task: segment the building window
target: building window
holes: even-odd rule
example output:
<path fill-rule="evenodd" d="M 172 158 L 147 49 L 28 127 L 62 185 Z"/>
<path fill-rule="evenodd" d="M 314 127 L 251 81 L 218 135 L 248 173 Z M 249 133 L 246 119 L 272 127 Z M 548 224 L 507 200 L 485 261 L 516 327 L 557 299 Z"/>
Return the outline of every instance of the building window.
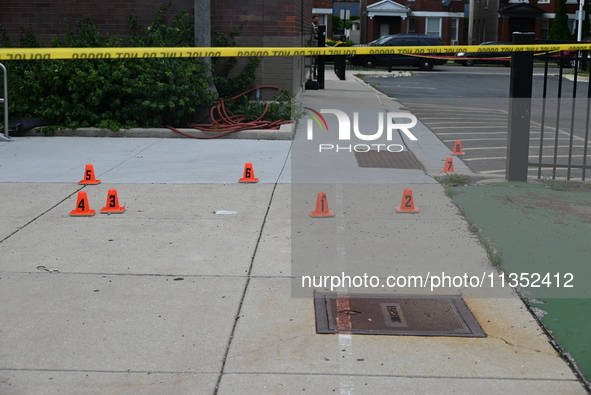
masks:
<path fill-rule="evenodd" d="M 543 39 L 548 39 L 549 33 L 549 20 L 545 19 L 542 19 L 541 21 L 541 25 L 540 38 Z"/>
<path fill-rule="evenodd" d="M 574 35 L 576 25 L 576 21 L 571 19 L 569 19 L 567 23 L 568 23 L 568 27 L 572 35 L 573 33 Z"/>
<path fill-rule="evenodd" d="M 459 20 L 456 18 L 452 18 L 451 21 L 451 44 L 453 45 L 457 45 L 458 43 L 458 26 Z"/>
<path fill-rule="evenodd" d="M 408 18 L 408 22 L 407 25 L 408 29 L 407 33 L 415 33 L 417 32 L 416 27 L 416 18 Z"/>
<path fill-rule="evenodd" d="M 428 35 L 437 37 L 441 37 L 441 18 L 426 18 L 426 34 Z"/>

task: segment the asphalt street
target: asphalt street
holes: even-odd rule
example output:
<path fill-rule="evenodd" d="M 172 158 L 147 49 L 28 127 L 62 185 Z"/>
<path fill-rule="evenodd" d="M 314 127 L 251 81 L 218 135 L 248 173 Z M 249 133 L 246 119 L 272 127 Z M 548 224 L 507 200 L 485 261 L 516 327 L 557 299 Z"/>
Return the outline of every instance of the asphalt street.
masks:
<path fill-rule="evenodd" d="M 389 78 L 366 77 L 365 81 L 399 102 L 411 111 L 451 149 L 457 140 L 461 140 L 466 156 L 462 158 L 472 171 L 486 175 L 504 176 L 505 172 L 509 112 L 510 68 L 502 66 L 487 66 L 465 67 L 448 65 L 438 67 L 432 72 L 410 72 L 405 77 Z M 575 161 L 583 159 L 587 105 L 581 98 L 587 94 L 589 84 L 585 81 L 577 81 L 576 88 L 572 81 L 558 77 L 559 69 L 551 69 L 545 86 L 542 68 L 536 68 L 533 76 L 532 111 L 530 141 L 530 160 L 539 158 L 542 133 L 544 146 L 542 150 L 543 161 L 547 162 L 556 155 L 559 160 L 567 160 L 570 154 Z M 553 169 L 541 169 L 541 177 L 552 175 Z M 539 169 L 531 167 L 529 176 L 537 176 Z M 570 133 L 571 129 L 574 133 L 571 152 Z M 581 173 L 576 171 L 570 175 L 580 177 Z M 559 170 L 556 174 L 560 177 L 566 173 Z M 573 89 L 575 89 L 577 99 L 573 99 Z M 558 147 L 555 153 L 553 147 L 556 142 Z M 565 76 L 570 69 L 564 69 Z"/>

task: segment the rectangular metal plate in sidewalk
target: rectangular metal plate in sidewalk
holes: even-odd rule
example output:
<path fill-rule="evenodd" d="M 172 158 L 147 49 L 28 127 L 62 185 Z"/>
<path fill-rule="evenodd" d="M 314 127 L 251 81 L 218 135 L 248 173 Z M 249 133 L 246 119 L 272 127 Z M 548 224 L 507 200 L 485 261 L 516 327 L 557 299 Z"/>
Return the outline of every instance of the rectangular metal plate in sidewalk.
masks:
<path fill-rule="evenodd" d="M 406 169 L 424 170 L 422 165 L 411 151 L 394 152 L 370 150 L 365 152 L 355 152 L 355 157 L 359 167 L 372 168 L 383 168 Z"/>
<path fill-rule="evenodd" d="M 487 337 L 482 329 L 460 296 L 442 296 L 402 295 L 390 296 L 382 294 L 353 294 L 339 295 L 333 292 L 317 292 L 314 297 L 315 303 L 317 333 L 322 334 L 349 333 L 353 334 L 384 335 L 442 336 L 461 337 Z"/>

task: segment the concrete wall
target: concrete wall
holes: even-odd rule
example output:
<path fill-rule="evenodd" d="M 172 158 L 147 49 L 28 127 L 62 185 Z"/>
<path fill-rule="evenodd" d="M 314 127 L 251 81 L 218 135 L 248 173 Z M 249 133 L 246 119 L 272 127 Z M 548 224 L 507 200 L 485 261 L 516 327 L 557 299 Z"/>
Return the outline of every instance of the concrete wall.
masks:
<path fill-rule="evenodd" d="M 161 0 L 144 0 L 140 2 L 136 0 L 105 0 L 101 1 L 91 0 L 57 0 L 49 1 L 27 0 L 1 0 L 0 5 L 0 22 L 4 27 L 11 38 L 13 45 L 18 44 L 18 37 L 21 30 L 31 28 L 35 33 L 37 38 L 45 45 L 49 46 L 51 38 L 65 33 L 66 25 L 64 21 L 68 19 L 73 23 L 89 14 L 100 30 L 127 37 L 131 34 L 127 21 L 126 14 L 137 15 L 141 24 L 146 24 L 151 21 L 154 13 L 165 2 Z M 173 0 L 168 12 L 171 21 L 180 9 L 193 10 L 193 0 Z"/>
<path fill-rule="evenodd" d="M 243 47 L 300 47 L 306 45 L 310 35 L 312 2 L 308 0 L 301 1 L 293 0 L 244 0 L 239 2 L 224 0 L 211 0 L 212 16 L 212 24 L 218 31 L 227 33 L 242 26 L 242 34 L 235 40 Z M 263 57 L 257 81 L 261 85 L 273 85 L 288 89 L 293 93 L 298 93 L 303 85 L 304 81 L 304 62 L 303 57 Z"/>

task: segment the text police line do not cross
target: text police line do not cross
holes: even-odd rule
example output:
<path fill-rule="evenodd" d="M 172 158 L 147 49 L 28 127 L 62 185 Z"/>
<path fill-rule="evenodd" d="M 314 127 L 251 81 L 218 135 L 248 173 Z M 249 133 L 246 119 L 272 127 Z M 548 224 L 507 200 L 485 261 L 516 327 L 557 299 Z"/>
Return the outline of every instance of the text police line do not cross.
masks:
<path fill-rule="evenodd" d="M 359 112 L 353 112 L 353 122 L 351 122 L 349 115 L 340 110 L 332 109 L 321 109 L 320 114 L 332 114 L 337 117 L 338 125 L 338 141 L 347 141 L 351 140 L 351 129 L 356 138 L 363 141 L 374 141 L 381 138 L 385 128 L 387 141 L 393 141 L 393 130 L 399 130 L 412 141 L 418 140 L 409 129 L 417 125 L 418 120 L 415 115 L 404 112 L 378 112 L 378 129 L 375 133 L 369 134 L 362 133 L 359 127 Z M 307 140 L 313 140 L 314 135 L 312 119 L 308 119 L 307 128 Z M 399 152 L 404 150 L 403 146 L 399 144 L 387 145 L 387 150 L 391 152 Z M 356 151 L 367 151 L 371 149 L 368 144 L 359 144 L 352 148 Z M 336 147 L 332 144 L 319 144 L 319 151 L 326 150 L 330 150 Z M 410 120 L 410 122 L 404 123 L 395 123 L 394 118 L 405 118 Z M 371 144 L 377 147 L 378 152 L 383 144 Z M 395 150 L 390 149 L 392 146 L 396 146 Z M 340 149 L 337 144 L 337 151 Z"/>

